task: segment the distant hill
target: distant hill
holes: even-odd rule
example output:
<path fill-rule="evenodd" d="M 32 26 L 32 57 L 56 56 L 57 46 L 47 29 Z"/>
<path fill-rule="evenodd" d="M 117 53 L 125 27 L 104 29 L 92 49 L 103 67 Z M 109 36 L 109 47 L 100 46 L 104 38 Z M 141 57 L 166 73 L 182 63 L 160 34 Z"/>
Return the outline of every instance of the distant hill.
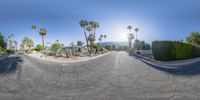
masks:
<path fill-rule="evenodd" d="M 122 46 L 128 46 L 128 42 L 97 42 L 101 45 L 109 45 Z"/>

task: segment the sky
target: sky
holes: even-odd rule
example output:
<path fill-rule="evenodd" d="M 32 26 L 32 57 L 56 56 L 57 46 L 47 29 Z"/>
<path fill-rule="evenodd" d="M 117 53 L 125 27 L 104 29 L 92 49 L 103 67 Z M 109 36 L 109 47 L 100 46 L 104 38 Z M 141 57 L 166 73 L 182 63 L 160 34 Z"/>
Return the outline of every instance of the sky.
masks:
<path fill-rule="evenodd" d="M 20 43 L 24 36 L 28 36 L 32 39 L 32 31 L 31 26 L 32 24 L 36 25 L 37 29 L 35 31 L 35 40 L 36 44 L 41 43 L 41 37 L 39 34 L 39 28 L 45 28 L 49 31 L 45 37 L 45 42 L 54 42 L 58 40 L 64 44 L 67 45 L 73 41 L 74 43 L 78 40 L 84 41 L 84 37 L 83 30 L 80 26 L 79 23 L 82 19 L 90 21 L 95 21 L 99 22 L 100 26 L 97 30 L 97 37 L 101 34 L 107 34 L 107 38 L 106 41 L 127 41 L 126 33 L 128 33 L 127 26 L 130 25 L 134 28 L 137 27 L 139 28 L 138 39 L 143 40 L 149 43 L 155 40 L 178 40 L 183 39 L 184 41 L 186 37 L 191 32 L 200 30 L 200 0 L 0 0 L 0 31 L 4 34 L 7 39 L 7 34 L 14 33 L 14 39 Z M 131 32 L 135 33 L 134 31 Z"/>

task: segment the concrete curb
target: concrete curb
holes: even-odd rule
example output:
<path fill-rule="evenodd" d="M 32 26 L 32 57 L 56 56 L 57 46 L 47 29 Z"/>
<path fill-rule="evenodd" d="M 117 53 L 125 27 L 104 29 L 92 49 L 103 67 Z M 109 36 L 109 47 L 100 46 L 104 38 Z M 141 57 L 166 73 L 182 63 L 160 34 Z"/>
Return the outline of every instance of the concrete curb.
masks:
<path fill-rule="evenodd" d="M 88 59 L 83 60 L 81 59 L 82 60 L 72 61 L 65 61 L 67 60 L 63 61 L 56 61 L 42 58 L 35 57 L 30 55 L 26 54 L 25 55 L 36 59 L 45 61 L 57 63 L 66 64 L 75 63 L 84 62 L 96 59 L 107 55 L 111 53 L 110 52 L 100 55 L 92 57 Z"/>
<path fill-rule="evenodd" d="M 140 55 L 136 54 L 133 55 L 137 57 L 141 59 L 140 60 L 148 64 L 156 67 L 160 67 L 168 69 L 174 69 L 183 67 L 187 65 L 193 64 L 199 62 L 200 62 L 200 58 L 195 58 L 187 60 L 175 61 L 166 62 L 158 61 L 146 58 Z M 185 61 L 187 62 L 184 62 Z"/>

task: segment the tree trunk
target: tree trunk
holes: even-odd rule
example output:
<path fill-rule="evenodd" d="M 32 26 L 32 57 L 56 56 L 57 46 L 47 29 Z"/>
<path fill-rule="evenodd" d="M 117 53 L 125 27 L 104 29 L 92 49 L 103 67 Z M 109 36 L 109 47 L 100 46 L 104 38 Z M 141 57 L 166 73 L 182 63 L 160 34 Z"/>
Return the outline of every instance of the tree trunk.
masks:
<path fill-rule="evenodd" d="M 129 48 L 131 48 L 131 39 L 129 39 Z"/>
<path fill-rule="evenodd" d="M 44 49 L 44 35 L 42 35 L 42 45 Z"/>
<path fill-rule="evenodd" d="M 86 32 L 86 29 L 84 27 L 84 34 L 85 36 L 87 49 L 89 50 L 88 40 Z"/>
<path fill-rule="evenodd" d="M 32 31 L 32 37 L 33 45 L 33 49 L 35 47 L 34 34 L 34 28 Z"/>
<path fill-rule="evenodd" d="M 94 40 L 96 36 L 96 28 L 94 28 Z"/>

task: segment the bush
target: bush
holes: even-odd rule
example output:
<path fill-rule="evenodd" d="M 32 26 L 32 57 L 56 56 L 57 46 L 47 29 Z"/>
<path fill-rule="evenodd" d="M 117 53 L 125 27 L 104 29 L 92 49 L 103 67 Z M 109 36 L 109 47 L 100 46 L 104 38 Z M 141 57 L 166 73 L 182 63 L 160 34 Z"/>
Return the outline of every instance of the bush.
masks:
<path fill-rule="evenodd" d="M 153 42 L 152 43 L 152 50 L 154 57 L 154 59 L 162 61 L 163 61 L 180 60 L 193 58 L 198 57 L 200 57 L 200 47 L 195 46 L 190 44 L 185 43 L 176 41 L 155 41 Z"/>
<path fill-rule="evenodd" d="M 35 50 L 38 51 L 43 51 L 44 49 L 42 45 L 41 44 L 37 44 L 39 45 L 36 45 Z"/>
<path fill-rule="evenodd" d="M 58 56 L 61 54 L 62 47 L 60 43 L 54 43 L 54 45 L 53 43 L 51 47 L 52 53 L 53 55 Z"/>
<path fill-rule="evenodd" d="M 6 53 L 11 54 L 15 53 L 15 51 L 10 49 L 8 49 L 7 48 Z"/>
<path fill-rule="evenodd" d="M 110 45 L 106 45 L 105 48 L 106 50 L 111 51 L 112 50 L 112 46 Z"/>

